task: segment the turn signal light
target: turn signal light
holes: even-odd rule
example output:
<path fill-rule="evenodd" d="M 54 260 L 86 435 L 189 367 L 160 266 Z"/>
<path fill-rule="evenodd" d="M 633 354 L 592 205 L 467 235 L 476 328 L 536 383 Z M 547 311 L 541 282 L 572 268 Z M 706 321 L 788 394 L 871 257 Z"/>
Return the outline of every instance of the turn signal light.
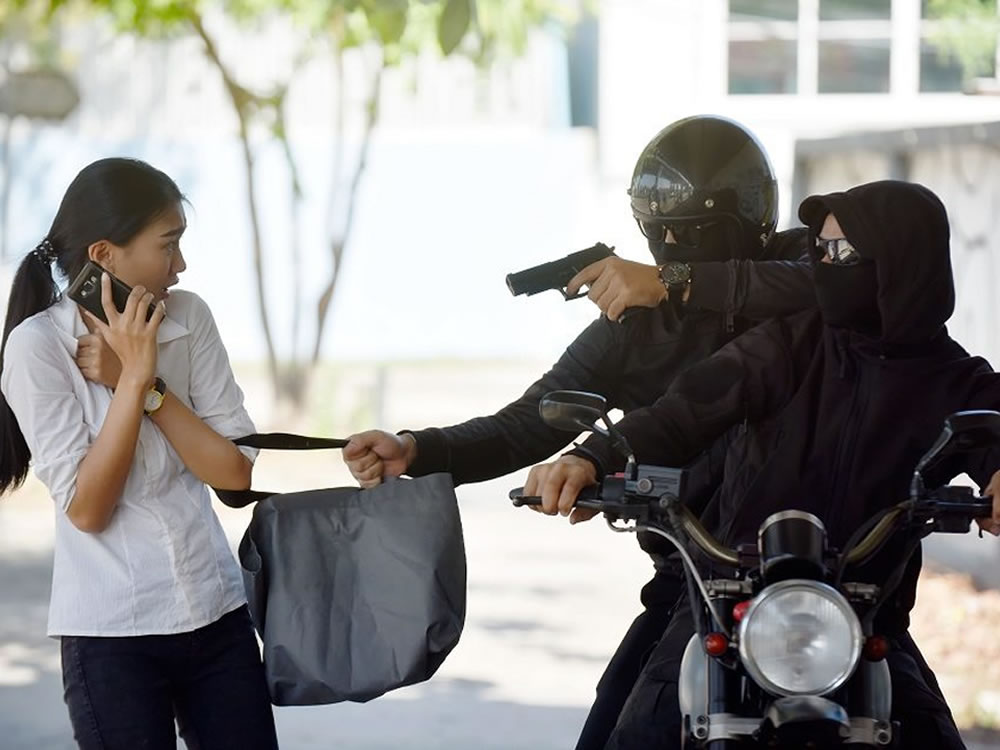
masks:
<path fill-rule="evenodd" d="M 744 617 L 751 604 L 751 600 L 747 600 L 738 603 L 733 606 L 732 613 L 733 618 L 736 622 L 740 622 Z"/>
<path fill-rule="evenodd" d="M 724 655 L 727 651 L 729 647 L 729 641 L 723 633 L 714 632 L 706 635 L 704 639 L 704 647 L 707 654 L 714 657 L 718 657 Z"/>
<path fill-rule="evenodd" d="M 890 644 L 884 636 L 874 635 L 866 639 L 863 649 L 864 658 L 874 662 L 883 660 L 888 655 L 890 648 Z"/>

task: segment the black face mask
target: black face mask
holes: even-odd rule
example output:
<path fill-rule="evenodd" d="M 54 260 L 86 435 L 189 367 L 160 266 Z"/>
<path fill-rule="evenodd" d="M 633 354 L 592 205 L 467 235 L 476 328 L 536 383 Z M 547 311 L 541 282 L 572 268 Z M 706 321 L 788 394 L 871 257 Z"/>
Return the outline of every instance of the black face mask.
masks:
<path fill-rule="evenodd" d="M 831 326 L 849 329 L 870 336 L 878 336 L 881 332 L 881 321 L 877 298 L 878 282 L 875 262 L 865 262 L 846 266 L 817 262 L 814 267 L 814 278 L 818 304 L 825 322 Z"/>
<path fill-rule="evenodd" d="M 734 257 L 732 247 L 732 239 L 724 221 L 718 221 L 701 227 L 691 235 L 697 237 L 697 243 L 685 242 L 688 233 L 680 232 L 676 242 L 670 244 L 660 241 L 648 240 L 649 247 L 658 265 L 670 262 L 698 262 L 727 261 Z"/>

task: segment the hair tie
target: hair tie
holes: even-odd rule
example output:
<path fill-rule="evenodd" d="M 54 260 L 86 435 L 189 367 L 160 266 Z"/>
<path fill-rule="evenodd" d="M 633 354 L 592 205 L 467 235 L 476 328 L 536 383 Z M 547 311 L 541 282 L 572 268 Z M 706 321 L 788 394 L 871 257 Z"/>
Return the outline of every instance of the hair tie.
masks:
<path fill-rule="evenodd" d="M 33 253 L 42 263 L 51 264 L 56 258 L 57 254 L 53 245 L 49 239 L 45 238 L 34 249 Z"/>

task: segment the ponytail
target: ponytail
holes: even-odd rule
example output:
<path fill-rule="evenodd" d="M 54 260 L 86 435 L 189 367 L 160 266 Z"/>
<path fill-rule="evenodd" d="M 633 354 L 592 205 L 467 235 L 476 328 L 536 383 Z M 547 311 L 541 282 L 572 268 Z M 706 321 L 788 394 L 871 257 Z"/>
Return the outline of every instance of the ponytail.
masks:
<path fill-rule="evenodd" d="M 52 263 L 56 256 L 50 241 L 46 239 L 24 258 L 19 266 L 12 283 L 0 349 L 0 375 L 5 365 L 6 344 L 11 331 L 23 321 L 54 304 L 58 298 L 58 288 L 52 274 Z M 31 455 L 21 430 L 5 396 L 0 392 L 0 495 L 17 488 L 23 483 L 27 475 Z"/>

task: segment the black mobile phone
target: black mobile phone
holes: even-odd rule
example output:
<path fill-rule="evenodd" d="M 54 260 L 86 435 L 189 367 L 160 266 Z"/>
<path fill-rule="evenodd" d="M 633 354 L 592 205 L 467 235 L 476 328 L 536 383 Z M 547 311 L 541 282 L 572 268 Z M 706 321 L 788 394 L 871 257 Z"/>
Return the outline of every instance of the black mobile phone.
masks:
<path fill-rule="evenodd" d="M 69 286 L 66 291 L 67 296 L 106 324 L 108 321 L 102 305 L 102 296 L 101 275 L 107 271 L 92 261 L 88 261 L 79 274 Z M 123 312 L 132 288 L 108 272 L 110 278 L 113 302 L 118 312 Z M 150 319 L 156 307 L 150 304 L 148 308 L 146 319 Z"/>

